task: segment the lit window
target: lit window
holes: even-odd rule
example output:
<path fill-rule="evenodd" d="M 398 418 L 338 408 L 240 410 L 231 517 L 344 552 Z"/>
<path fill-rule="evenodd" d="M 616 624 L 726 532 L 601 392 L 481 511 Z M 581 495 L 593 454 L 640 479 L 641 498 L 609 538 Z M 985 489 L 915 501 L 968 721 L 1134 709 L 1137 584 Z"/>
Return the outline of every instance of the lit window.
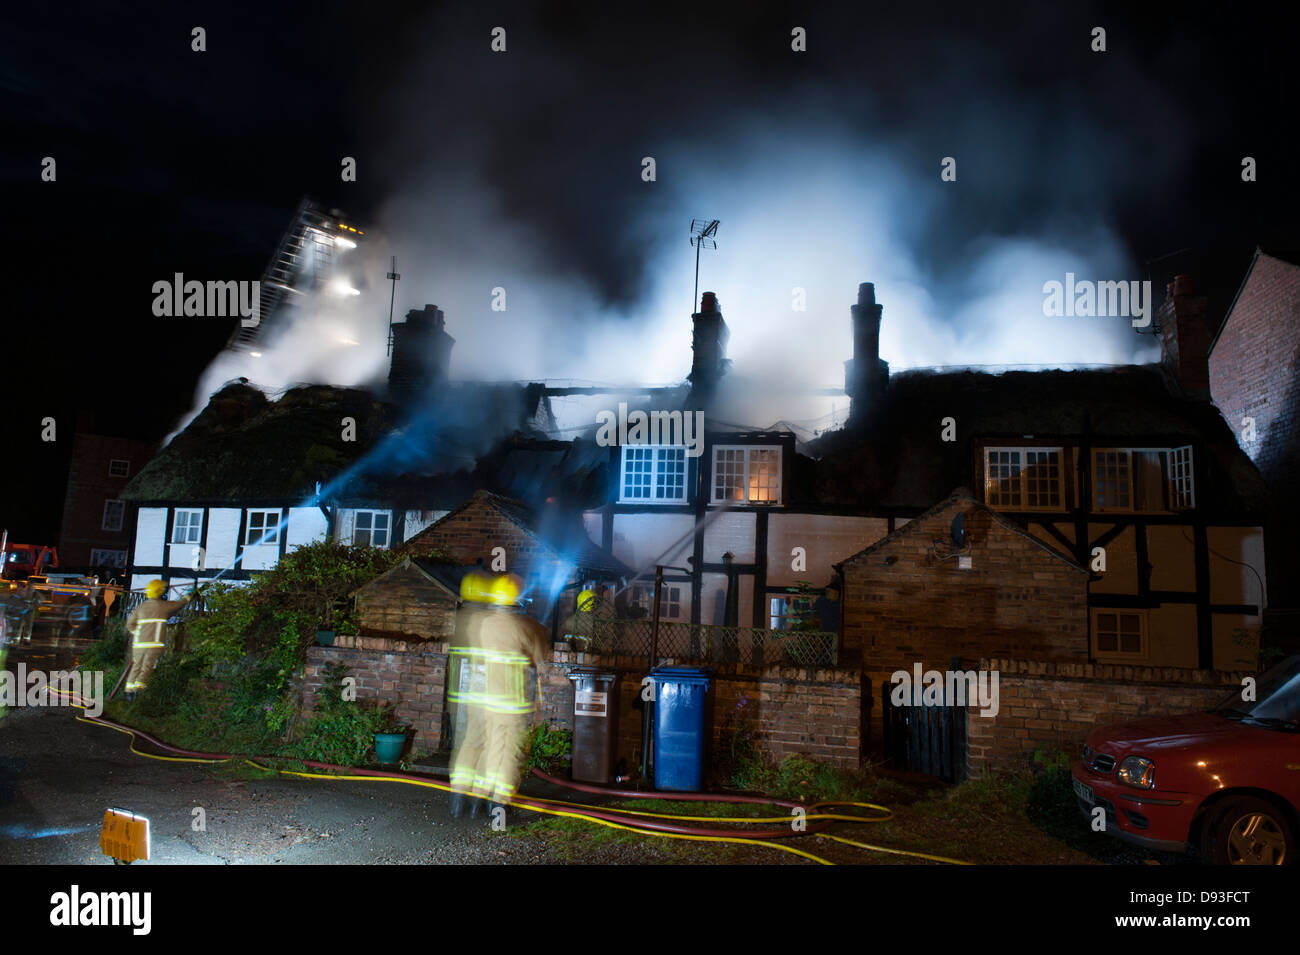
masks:
<path fill-rule="evenodd" d="M 248 523 L 245 539 L 245 546 L 252 546 L 260 544 L 275 545 L 279 543 L 279 538 L 282 513 L 278 510 L 249 510 L 248 515 Z"/>
<path fill-rule="evenodd" d="M 985 448 L 985 499 L 990 506 L 1018 510 L 1059 510 L 1063 508 L 1062 478 L 1062 448 L 998 448 Z"/>
<path fill-rule="evenodd" d="M 121 531 L 123 526 L 125 504 L 120 500 L 106 500 L 104 506 L 101 530 L 114 532 Z"/>
<path fill-rule="evenodd" d="M 201 540 L 201 534 L 203 511 L 199 510 L 177 509 L 175 513 L 173 528 L 172 544 L 198 544 Z"/>
<path fill-rule="evenodd" d="M 1093 611 L 1093 644 L 1094 656 L 1098 658 L 1113 657 L 1143 659 L 1147 656 L 1146 643 L 1146 616 L 1144 612 L 1108 610 L 1097 609 Z"/>
<path fill-rule="evenodd" d="M 371 510 L 359 510 L 355 512 L 353 535 L 353 545 L 358 546 L 372 546 L 378 548 L 387 548 L 389 541 L 390 516 L 387 511 Z"/>
<path fill-rule="evenodd" d="M 130 464 L 128 460 L 112 459 L 109 466 L 109 475 L 112 477 L 123 478 L 128 476 L 130 468 Z"/>
<path fill-rule="evenodd" d="M 717 446 L 714 450 L 712 488 L 712 503 L 724 503 L 779 504 L 781 499 L 781 448 L 773 447 Z"/>
<path fill-rule="evenodd" d="M 622 448 L 620 502 L 663 503 L 681 503 L 686 501 L 686 448 L 678 446 L 653 446 L 629 445 Z"/>
<path fill-rule="evenodd" d="M 812 599 L 807 596 L 770 597 L 769 630 L 780 631 L 800 629 L 808 622 L 817 619 L 814 614 Z"/>

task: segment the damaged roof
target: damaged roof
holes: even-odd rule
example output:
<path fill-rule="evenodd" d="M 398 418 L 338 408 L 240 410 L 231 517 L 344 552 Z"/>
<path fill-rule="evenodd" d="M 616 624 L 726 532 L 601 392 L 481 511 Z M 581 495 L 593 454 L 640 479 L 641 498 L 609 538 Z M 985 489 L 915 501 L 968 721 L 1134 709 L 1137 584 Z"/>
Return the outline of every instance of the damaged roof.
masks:
<path fill-rule="evenodd" d="M 1189 400 L 1173 392 L 1160 364 L 1097 369 L 991 373 L 971 370 L 941 373 L 917 371 L 892 374 L 885 392 L 863 426 L 832 432 L 809 445 L 816 462 L 796 462 L 787 503 L 862 509 L 866 506 L 922 511 L 974 479 L 973 440 L 1047 438 L 1074 445 L 1085 438 L 1094 446 L 1174 446 L 1194 443 L 1206 479 L 1196 490 L 1200 510 L 1237 514 L 1262 512 L 1268 498 L 1264 482 L 1216 407 L 1208 401 Z M 955 420 L 957 441 L 941 440 L 942 421 L 949 416 Z"/>

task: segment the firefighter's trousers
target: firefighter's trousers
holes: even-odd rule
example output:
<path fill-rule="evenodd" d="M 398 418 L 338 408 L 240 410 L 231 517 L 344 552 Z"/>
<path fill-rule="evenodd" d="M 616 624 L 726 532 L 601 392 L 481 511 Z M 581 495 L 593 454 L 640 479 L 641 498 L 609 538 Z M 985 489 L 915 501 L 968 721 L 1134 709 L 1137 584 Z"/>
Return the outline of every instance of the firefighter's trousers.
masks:
<path fill-rule="evenodd" d="M 475 706 L 469 712 L 463 741 L 459 741 L 452 755 L 451 787 L 460 792 L 471 792 L 507 805 L 513 796 L 520 779 L 519 745 L 527 724 L 527 714 L 495 712 L 485 707 Z"/>
<path fill-rule="evenodd" d="M 163 651 L 163 646 L 137 646 L 133 648 L 131 662 L 126 678 L 124 688 L 126 692 L 137 692 L 145 689 Z"/>

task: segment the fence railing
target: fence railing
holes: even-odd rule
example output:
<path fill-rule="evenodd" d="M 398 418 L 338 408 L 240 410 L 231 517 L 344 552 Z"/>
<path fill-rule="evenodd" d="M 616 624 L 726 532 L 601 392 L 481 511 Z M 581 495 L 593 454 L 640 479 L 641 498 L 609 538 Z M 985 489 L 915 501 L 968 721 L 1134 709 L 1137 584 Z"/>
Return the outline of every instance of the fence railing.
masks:
<path fill-rule="evenodd" d="M 658 629 L 657 656 L 683 662 L 733 663 L 754 666 L 785 664 L 801 666 L 834 666 L 838 660 L 838 636 L 835 632 L 801 630 L 775 631 L 762 628 L 724 626 L 661 621 Z M 598 655 L 650 656 L 652 641 L 652 622 L 646 619 L 634 620 L 602 618 L 598 615 L 577 614 L 574 623 L 574 636 L 579 647 Z"/>

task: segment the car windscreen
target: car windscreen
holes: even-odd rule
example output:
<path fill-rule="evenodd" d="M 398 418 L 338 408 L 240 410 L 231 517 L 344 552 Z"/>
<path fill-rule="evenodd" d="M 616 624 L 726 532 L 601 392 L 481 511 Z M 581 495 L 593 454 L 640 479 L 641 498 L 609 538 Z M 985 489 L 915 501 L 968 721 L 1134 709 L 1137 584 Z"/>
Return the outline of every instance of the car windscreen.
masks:
<path fill-rule="evenodd" d="M 1233 719 L 1247 720 L 1280 728 L 1300 729 L 1300 654 L 1282 660 L 1258 679 L 1254 688 L 1254 699 L 1243 699 L 1246 689 L 1236 691 L 1211 711 Z"/>

